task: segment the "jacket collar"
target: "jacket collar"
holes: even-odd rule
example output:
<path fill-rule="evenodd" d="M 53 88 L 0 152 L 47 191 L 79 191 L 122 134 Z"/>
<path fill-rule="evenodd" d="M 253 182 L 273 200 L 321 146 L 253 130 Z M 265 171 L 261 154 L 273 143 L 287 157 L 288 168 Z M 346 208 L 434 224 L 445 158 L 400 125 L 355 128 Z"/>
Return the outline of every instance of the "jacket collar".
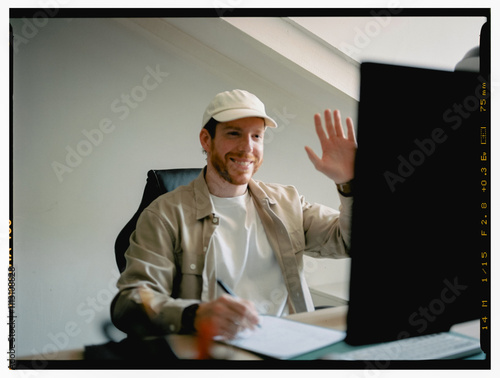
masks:
<path fill-rule="evenodd" d="M 275 204 L 276 202 L 274 198 L 270 197 L 269 196 L 261 187 L 261 183 L 262 182 L 251 179 L 249 183 L 249 190 L 252 195 L 257 201 L 260 205 L 263 201 L 268 201 L 270 205 L 271 204 Z"/>
<path fill-rule="evenodd" d="M 213 214 L 214 210 L 212 202 L 210 198 L 210 194 L 205 180 L 206 166 L 202 170 L 198 176 L 192 183 L 194 190 L 194 199 L 196 207 L 196 216 L 198 220 L 205 218 Z"/>
<path fill-rule="evenodd" d="M 211 200 L 209 190 L 205 180 L 206 166 L 200 173 L 198 177 L 192 183 L 194 190 L 195 201 L 197 214 L 197 219 L 200 220 L 212 215 L 215 211 Z M 248 188 L 251 194 L 255 199 L 257 203 L 261 204 L 263 201 L 267 201 L 271 204 L 275 204 L 275 200 L 269 197 L 265 191 L 259 186 L 259 182 L 251 179 L 249 183 Z"/>

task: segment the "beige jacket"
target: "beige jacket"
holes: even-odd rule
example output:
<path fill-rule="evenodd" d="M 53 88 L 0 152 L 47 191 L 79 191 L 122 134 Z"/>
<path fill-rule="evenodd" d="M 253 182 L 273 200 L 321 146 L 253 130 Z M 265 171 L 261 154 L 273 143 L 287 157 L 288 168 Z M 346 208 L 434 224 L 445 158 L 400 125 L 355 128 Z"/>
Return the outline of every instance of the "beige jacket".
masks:
<path fill-rule="evenodd" d="M 154 333 L 177 333 L 181 331 L 182 313 L 185 307 L 200 302 L 202 287 L 202 275 L 205 263 L 205 255 L 219 220 L 213 209 L 203 172 L 190 184 L 158 197 L 142 214 L 137 223 L 136 231 L 132 234 L 129 248 L 125 254 L 127 265 L 117 284 L 119 291 L 112 304 L 111 312 L 114 324 L 125 332 L 142 335 Z M 275 184 L 267 184 L 252 180 L 249 184 L 249 190 L 263 224 L 266 234 L 279 262 L 288 292 L 289 313 L 310 311 L 314 309 L 303 271 L 303 253 L 315 257 L 347 258 L 350 241 L 350 223 L 352 199 L 341 196 L 340 212 L 321 205 L 307 203 L 294 187 Z M 209 293 L 217 288 L 215 278 L 208 283 Z M 207 266 L 208 272 L 212 271 L 213 267 Z M 215 276 L 209 272 L 208 277 Z M 148 309 L 146 317 L 144 308 Z"/>

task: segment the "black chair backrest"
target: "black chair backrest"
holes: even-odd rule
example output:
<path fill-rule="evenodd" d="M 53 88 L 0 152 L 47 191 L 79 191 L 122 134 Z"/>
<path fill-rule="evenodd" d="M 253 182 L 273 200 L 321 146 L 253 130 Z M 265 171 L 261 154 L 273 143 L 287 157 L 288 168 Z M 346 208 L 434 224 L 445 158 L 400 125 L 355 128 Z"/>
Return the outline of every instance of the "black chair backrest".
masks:
<path fill-rule="evenodd" d="M 115 256 L 119 271 L 121 272 L 125 269 L 126 263 L 124 255 L 129 246 L 129 239 L 136 227 L 137 220 L 142 212 L 151 202 L 164 193 L 169 192 L 180 186 L 188 184 L 198 176 L 202 168 L 188 168 L 186 169 L 178 169 L 150 170 L 147 174 L 147 181 L 141 202 L 138 209 L 132 218 L 121 231 L 118 236 L 115 243 Z"/>

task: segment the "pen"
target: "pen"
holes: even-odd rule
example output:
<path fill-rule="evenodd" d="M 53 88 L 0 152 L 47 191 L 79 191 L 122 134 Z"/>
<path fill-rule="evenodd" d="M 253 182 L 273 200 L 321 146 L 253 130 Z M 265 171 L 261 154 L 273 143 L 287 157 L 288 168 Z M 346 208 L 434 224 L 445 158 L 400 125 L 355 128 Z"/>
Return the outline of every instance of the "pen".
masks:
<path fill-rule="evenodd" d="M 224 282 L 219 279 L 217 279 L 217 284 L 221 287 L 224 292 L 231 296 L 235 298 L 239 298 L 238 297 Z M 259 324 L 256 325 L 258 326 L 256 327 L 261 328 L 261 325 Z"/>
<path fill-rule="evenodd" d="M 217 282 L 218 284 L 223 290 L 225 292 L 231 296 L 237 298 L 237 296 L 224 282 L 219 279 L 217 279 Z"/>

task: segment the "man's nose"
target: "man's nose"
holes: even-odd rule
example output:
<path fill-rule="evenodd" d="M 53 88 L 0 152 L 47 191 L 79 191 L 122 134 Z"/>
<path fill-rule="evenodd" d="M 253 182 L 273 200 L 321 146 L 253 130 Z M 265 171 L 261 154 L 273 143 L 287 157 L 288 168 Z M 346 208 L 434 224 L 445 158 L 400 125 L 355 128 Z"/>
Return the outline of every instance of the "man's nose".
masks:
<path fill-rule="evenodd" d="M 251 135 L 245 135 L 241 138 L 239 146 L 239 150 L 243 152 L 249 153 L 253 151 L 253 141 Z"/>

